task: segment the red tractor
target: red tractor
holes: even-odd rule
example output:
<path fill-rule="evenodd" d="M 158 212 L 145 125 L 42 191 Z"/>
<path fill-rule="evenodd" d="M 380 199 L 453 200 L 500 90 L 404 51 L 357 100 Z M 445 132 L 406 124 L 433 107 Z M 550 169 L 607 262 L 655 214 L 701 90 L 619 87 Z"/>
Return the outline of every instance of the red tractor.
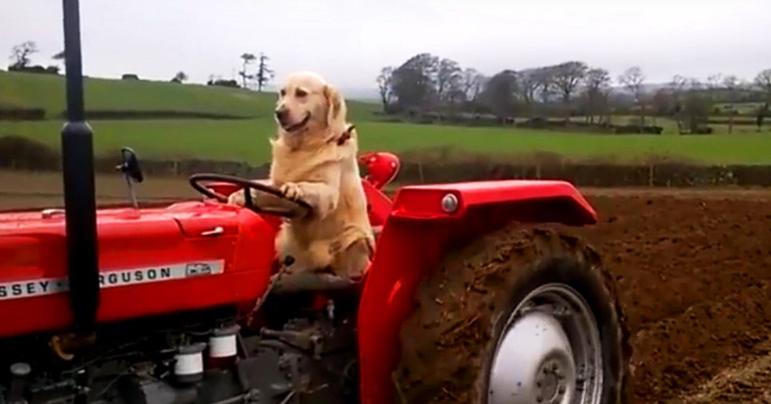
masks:
<path fill-rule="evenodd" d="M 281 220 L 309 207 L 301 201 L 287 201 L 285 208 L 259 206 L 235 207 L 225 203 L 228 193 L 248 188 L 281 196 L 279 192 L 255 180 L 206 174 L 191 176 L 191 185 L 205 195 L 201 200 L 137 207 L 132 184 L 143 181 L 138 161 L 131 149 L 124 149 L 122 168 L 132 192 L 133 205 L 96 210 L 94 190 L 92 134 L 84 119 L 77 0 L 64 0 L 68 120 L 62 132 L 65 209 L 0 213 L 0 370 L 0 401 L 8 403 L 392 403 L 396 402 L 529 403 L 610 403 L 624 400 L 629 349 L 612 279 L 601 267 L 598 255 L 581 240 L 562 234 L 547 224 L 588 225 L 597 221 L 594 210 L 570 184 L 558 181 L 495 181 L 402 187 L 391 200 L 382 190 L 398 174 L 398 159 L 389 153 L 371 153 L 361 158 L 369 173 L 363 180 L 377 237 L 375 257 L 362 282 L 350 283 L 330 275 L 301 275 L 283 279 L 275 259 L 274 238 Z"/>

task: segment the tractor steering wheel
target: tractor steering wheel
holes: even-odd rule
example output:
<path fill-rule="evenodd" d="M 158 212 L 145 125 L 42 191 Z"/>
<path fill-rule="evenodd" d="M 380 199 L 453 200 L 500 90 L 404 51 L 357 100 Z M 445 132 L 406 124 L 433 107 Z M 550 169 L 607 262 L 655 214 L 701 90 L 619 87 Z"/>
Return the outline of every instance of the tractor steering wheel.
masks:
<path fill-rule="evenodd" d="M 244 206 L 249 209 L 257 213 L 262 213 L 289 218 L 294 218 L 305 217 L 312 212 L 311 206 L 306 201 L 290 199 L 278 189 L 269 185 L 240 177 L 218 174 L 204 174 L 195 174 L 189 177 L 189 182 L 192 187 L 203 195 L 223 203 L 228 203 L 228 197 L 210 188 L 203 184 L 205 182 L 218 182 L 236 185 L 244 191 Z M 261 206 L 256 205 L 251 191 L 253 190 L 264 193 L 285 206 L 278 206 L 274 204 L 261 204 Z"/>

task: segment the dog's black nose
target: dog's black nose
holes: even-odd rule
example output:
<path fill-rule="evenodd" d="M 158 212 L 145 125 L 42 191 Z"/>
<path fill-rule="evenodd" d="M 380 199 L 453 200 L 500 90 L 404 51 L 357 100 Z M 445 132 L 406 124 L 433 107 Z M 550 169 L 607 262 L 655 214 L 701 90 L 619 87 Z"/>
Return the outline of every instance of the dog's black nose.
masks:
<path fill-rule="evenodd" d="M 284 123 L 287 120 L 288 112 L 286 109 L 278 109 L 275 111 L 275 115 L 277 119 L 280 123 Z"/>

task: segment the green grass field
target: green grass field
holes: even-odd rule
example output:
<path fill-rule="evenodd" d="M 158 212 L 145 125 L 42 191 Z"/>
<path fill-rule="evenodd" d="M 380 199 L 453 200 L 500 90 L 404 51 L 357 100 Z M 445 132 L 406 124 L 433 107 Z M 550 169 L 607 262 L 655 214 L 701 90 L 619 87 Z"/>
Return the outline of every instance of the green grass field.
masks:
<path fill-rule="evenodd" d="M 273 98 L 247 91 L 196 85 L 182 85 L 161 82 L 94 79 L 85 79 L 85 100 L 87 109 L 148 111 L 155 110 L 172 110 L 192 112 L 206 112 L 248 117 L 252 117 L 267 113 Z M 19 106 L 44 108 L 49 119 L 65 110 L 64 80 L 62 76 L 16 73 L 0 73 L 0 104 Z"/>
<path fill-rule="evenodd" d="M 84 80 L 86 109 L 98 110 L 171 111 L 202 112 L 243 117 L 271 117 L 276 98 L 274 93 L 258 93 L 246 90 L 193 84 L 183 85 L 168 82 L 120 80 L 89 78 Z M 56 118 L 65 108 L 65 84 L 63 76 L 9 72 L 0 72 L 0 105 L 44 108 L 48 118 Z M 367 114 L 377 106 L 350 101 L 350 108 L 354 114 Z"/>
<path fill-rule="evenodd" d="M 644 160 L 653 156 L 716 164 L 771 164 L 771 135 L 654 136 L 636 135 L 617 136 L 584 134 L 564 134 L 550 131 L 516 130 L 505 128 L 473 128 L 364 121 L 357 123 L 363 150 L 383 150 L 398 152 L 414 152 L 442 149 L 450 150 L 450 157 L 460 158 L 472 154 L 481 154 L 502 160 L 540 152 L 558 153 L 570 159 L 598 159 L 622 162 Z M 268 137 L 273 133 L 274 122 L 267 118 L 243 120 L 199 120 L 91 121 L 95 134 L 95 146 L 97 153 L 112 152 L 125 145 L 131 145 L 142 156 L 161 159 L 193 157 L 209 159 L 246 161 L 256 163 L 269 161 Z M 59 144 L 60 122 L 56 121 L 0 123 L 0 133 L 25 135 L 55 147 Z"/>
<path fill-rule="evenodd" d="M 723 135 L 724 128 L 717 127 L 718 134 L 707 136 L 678 136 L 673 133 L 674 123 L 659 118 L 657 123 L 667 128 L 663 136 L 630 135 L 618 136 L 504 128 L 482 128 L 378 122 L 371 113 L 378 105 L 350 102 L 350 119 L 358 126 L 362 150 L 385 150 L 411 154 L 412 158 L 437 156 L 433 151 L 440 150 L 439 158 L 464 158 L 473 155 L 499 160 L 526 158 L 528 154 L 556 153 L 573 160 L 600 160 L 627 162 L 646 160 L 653 157 L 711 164 L 771 164 L 771 133 L 755 134 L 753 128 L 731 136 Z M 169 110 L 207 112 L 244 116 L 250 119 L 218 120 L 191 119 L 159 120 L 94 120 L 90 122 L 95 132 L 95 147 L 98 154 L 110 153 L 125 145 L 133 147 L 143 157 L 163 159 L 188 158 L 246 161 L 257 164 L 269 160 L 268 138 L 276 130 L 271 115 L 275 97 L 271 94 L 258 94 L 242 90 L 157 82 L 88 79 L 86 86 L 86 106 L 96 109 Z M 0 72 L 0 104 L 44 107 L 49 116 L 55 116 L 64 109 L 63 77 Z M 10 122 L 0 120 L 0 135 L 24 135 L 58 148 L 62 122 L 55 118 L 44 121 Z"/>

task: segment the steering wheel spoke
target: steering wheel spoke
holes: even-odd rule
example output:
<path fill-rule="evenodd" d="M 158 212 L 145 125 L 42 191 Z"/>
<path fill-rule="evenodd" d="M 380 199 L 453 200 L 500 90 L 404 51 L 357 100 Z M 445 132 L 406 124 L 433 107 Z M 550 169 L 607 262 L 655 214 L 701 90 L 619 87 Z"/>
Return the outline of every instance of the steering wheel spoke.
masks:
<path fill-rule="evenodd" d="M 308 216 L 312 213 L 312 208 L 308 203 L 302 200 L 290 199 L 277 188 L 267 184 L 239 177 L 217 174 L 207 174 L 195 174 L 189 177 L 190 185 L 201 194 L 207 197 L 215 199 L 220 202 L 224 203 L 228 203 L 228 197 L 206 186 L 205 183 L 216 182 L 226 183 L 237 186 L 244 192 L 244 207 L 258 213 L 270 214 L 288 218 L 296 218 Z M 267 198 L 257 198 L 252 194 L 252 190 L 266 194 L 272 197 L 267 199 L 277 199 L 284 203 L 288 206 L 264 205 L 259 200 Z"/>

